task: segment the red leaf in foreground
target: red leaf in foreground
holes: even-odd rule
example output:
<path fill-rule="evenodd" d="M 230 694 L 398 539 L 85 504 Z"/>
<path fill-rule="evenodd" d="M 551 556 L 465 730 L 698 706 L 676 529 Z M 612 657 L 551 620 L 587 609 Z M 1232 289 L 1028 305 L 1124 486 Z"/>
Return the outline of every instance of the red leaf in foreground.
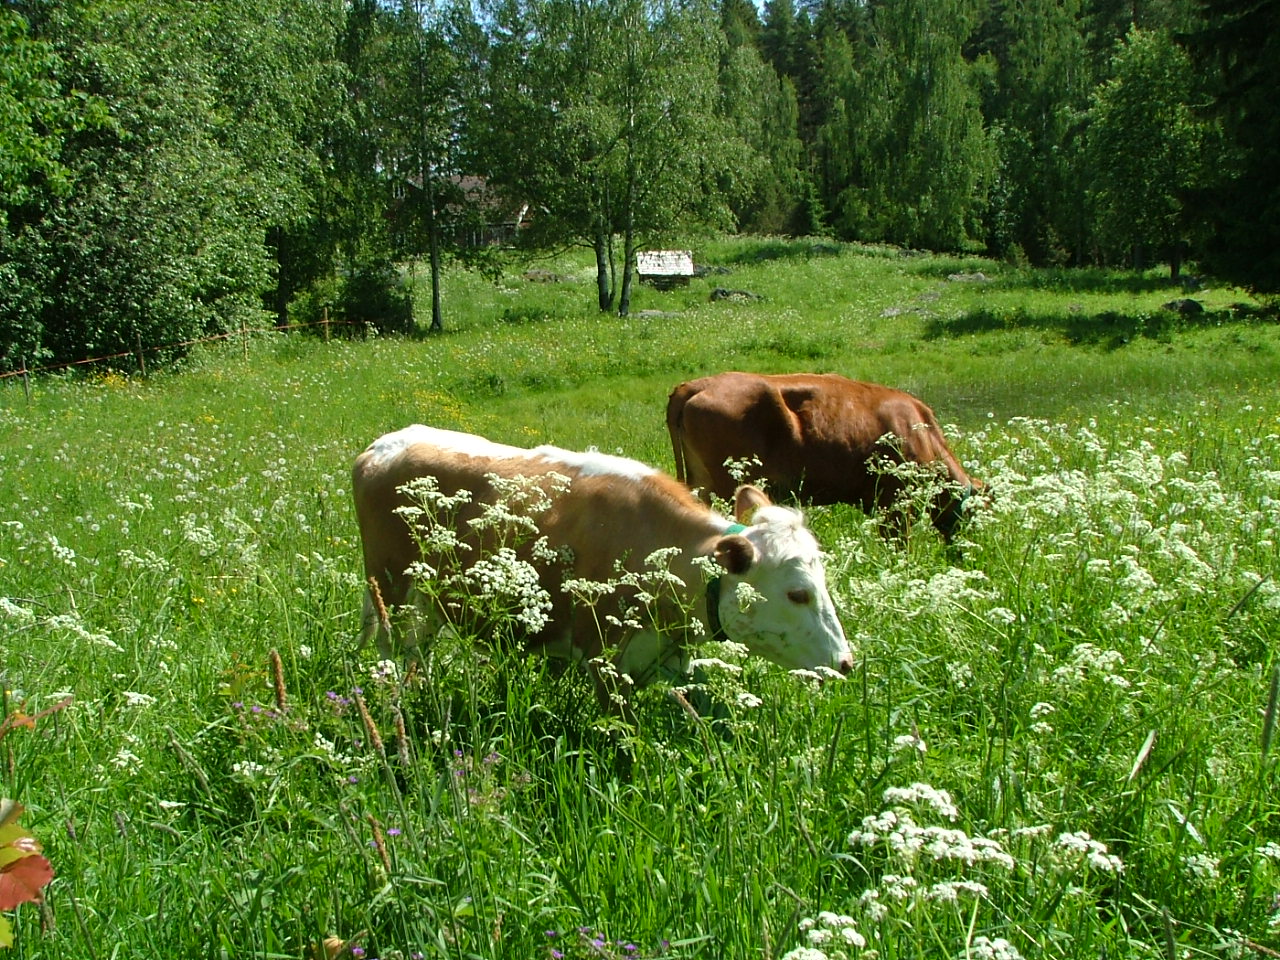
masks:
<path fill-rule="evenodd" d="M 49 861 L 41 855 L 33 854 L 14 861 L 6 866 L 0 873 L 0 910 L 9 910 L 24 902 L 40 902 L 42 898 L 41 888 L 53 879 L 53 870 Z"/>

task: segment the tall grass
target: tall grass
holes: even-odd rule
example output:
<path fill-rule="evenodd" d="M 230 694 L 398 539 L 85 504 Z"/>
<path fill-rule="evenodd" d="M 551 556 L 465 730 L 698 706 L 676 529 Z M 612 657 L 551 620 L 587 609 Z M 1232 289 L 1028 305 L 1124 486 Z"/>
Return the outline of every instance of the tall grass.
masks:
<path fill-rule="evenodd" d="M 142 381 L 107 375 L 0 389 L 0 673 L 8 717 L 65 705 L 0 740 L 0 795 L 18 798 L 57 873 L 43 910 L 23 905 L 13 916 L 18 957 L 308 957 L 341 948 L 365 957 L 715 957 L 994 957 L 1268 956 L 1280 947 L 1280 808 L 1275 761 L 1280 419 L 1276 328 L 1234 291 L 1199 291 L 1208 313 L 1184 320 L 1159 308 L 1182 292 L 1150 277 L 1032 273 L 1003 266 L 833 245 L 724 241 L 698 249 L 698 260 L 727 269 L 669 294 L 643 289 L 628 320 L 592 313 L 589 271 L 573 259 L 550 265 L 563 283 L 448 275 L 446 334 L 417 341 L 274 339 L 196 355 L 182 372 Z M 662 411 L 668 389 L 683 377 L 732 368 L 833 370 L 908 388 L 936 407 L 967 467 L 990 484 L 990 503 L 971 517 L 957 555 L 926 532 L 892 543 L 852 507 L 810 510 L 858 666 L 847 680 L 822 685 L 726 653 L 704 669 L 697 720 L 661 688 L 640 697 L 634 729 L 602 716 L 585 679 L 503 649 L 448 643 L 412 672 L 354 647 L 362 588 L 347 472 L 354 455 L 377 434 L 415 421 L 480 432 L 504 442 L 594 446 L 669 465 Z M 709 303 L 712 285 L 751 290 L 763 301 Z"/>

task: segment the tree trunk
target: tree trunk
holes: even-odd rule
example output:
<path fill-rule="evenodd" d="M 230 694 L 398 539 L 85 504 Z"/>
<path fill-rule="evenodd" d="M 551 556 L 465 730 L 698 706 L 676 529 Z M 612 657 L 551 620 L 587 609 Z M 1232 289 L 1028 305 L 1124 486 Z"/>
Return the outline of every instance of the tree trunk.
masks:
<path fill-rule="evenodd" d="M 608 312 L 612 306 L 614 294 L 609 239 L 603 225 L 598 223 L 596 229 L 594 240 L 594 248 L 597 272 L 598 304 L 601 312 Z"/>
<path fill-rule="evenodd" d="M 620 317 L 629 316 L 631 287 L 634 275 L 635 245 L 632 231 L 628 230 L 625 234 L 623 275 L 618 313 Z"/>
<path fill-rule="evenodd" d="M 638 173 L 634 158 L 634 145 L 629 138 L 627 145 L 628 154 L 625 209 L 624 216 L 624 253 L 623 278 L 618 313 L 621 318 L 629 315 L 631 285 L 634 272 L 635 252 L 635 210 Z M 631 122 L 628 129 L 634 129 L 634 122 Z"/>
<path fill-rule="evenodd" d="M 440 282 L 441 264 L 439 232 L 435 208 L 436 201 L 433 178 L 428 177 L 425 185 L 427 189 L 427 206 L 430 278 L 432 294 L 432 317 L 429 329 L 436 332 L 443 331 Z"/>

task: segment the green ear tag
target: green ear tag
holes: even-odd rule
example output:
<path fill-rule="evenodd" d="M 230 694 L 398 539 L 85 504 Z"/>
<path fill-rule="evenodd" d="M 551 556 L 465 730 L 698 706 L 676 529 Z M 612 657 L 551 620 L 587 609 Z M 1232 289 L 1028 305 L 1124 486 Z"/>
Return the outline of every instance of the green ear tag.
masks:
<path fill-rule="evenodd" d="M 732 523 L 725 532 L 726 537 L 728 535 L 740 534 L 747 530 L 747 526 L 739 523 Z"/>

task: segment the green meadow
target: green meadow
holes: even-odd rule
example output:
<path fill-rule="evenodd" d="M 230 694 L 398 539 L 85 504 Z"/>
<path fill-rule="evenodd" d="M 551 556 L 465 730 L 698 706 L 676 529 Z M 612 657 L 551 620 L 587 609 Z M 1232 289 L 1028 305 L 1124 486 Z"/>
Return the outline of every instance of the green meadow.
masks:
<path fill-rule="evenodd" d="M 1276 767 L 1280 620 L 1280 325 L 1242 292 L 1207 284 L 1188 293 L 1158 272 L 1050 271 L 834 243 L 723 239 L 694 249 L 709 274 L 669 293 L 642 287 L 628 319 L 597 314 L 588 260 L 569 256 L 491 281 L 458 270 L 445 275 L 446 332 L 412 339 L 271 335 L 205 348 L 149 379 L 107 370 L 0 385 L 0 796 L 15 798 L 56 873 L 43 902 L 10 910 L 15 958 L 178 958 L 921 958 L 1276 957 L 1280 948 L 1280 785 Z M 989 487 L 951 552 L 923 525 L 905 542 L 883 539 L 876 521 L 849 507 L 809 508 L 856 664 L 850 677 L 822 684 L 708 644 L 679 701 L 664 684 L 637 697 L 634 727 L 602 714 L 585 679 L 509 649 L 452 639 L 411 671 L 356 645 L 363 583 L 348 480 L 352 459 L 377 435 L 419 421 L 508 442 L 602 449 L 672 468 L 662 411 L 678 381 L 723 369 L 832 371 L 909 390 L 934 407 L 963 463 Z M 713 287 L 748 291 L 760 299 L 710 302 Z M 1185 296 L 1205 307 L 1192 315 L 1161 307 Z"/>

